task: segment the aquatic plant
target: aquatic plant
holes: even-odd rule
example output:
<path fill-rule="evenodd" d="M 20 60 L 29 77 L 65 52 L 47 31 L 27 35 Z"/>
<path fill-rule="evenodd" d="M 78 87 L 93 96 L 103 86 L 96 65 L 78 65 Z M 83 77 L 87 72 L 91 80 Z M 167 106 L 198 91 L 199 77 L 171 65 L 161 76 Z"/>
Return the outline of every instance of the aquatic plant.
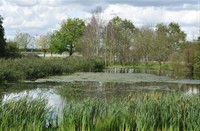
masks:
<path fill-rule="evenodd" d="M 61 117 L 58 117 L 52 109 L 47 107 L 47 102 L 43 99 L 37 99 L 31 100 L 27 98 L 22 98 L 18 100 L 10 100 L 5 103 L 1 103 L 0 110 L 0 130 L 36 130 L 40 131 L 47 130 L 56 130 L 63 131 L 67 130 L 74 131 L 130 131 L 136 130 L 141 131 L 152 130 L 150 131 L 159 130 L 200 130 L 200 113 L 199 115 L 200 108 L 200 99 L 199 95 L 187 95 L 179 93 L 170 93 L 166 94 L 158 93 L 149 93 L 151 94 L 136 95 L 138 94 L 131 95 L 127 98 L 115 98 L 107 100 L 108 99 L 93 99 L 89 98 L 84 100 L 75 101 L 71 100 L 66 102 Z"/>

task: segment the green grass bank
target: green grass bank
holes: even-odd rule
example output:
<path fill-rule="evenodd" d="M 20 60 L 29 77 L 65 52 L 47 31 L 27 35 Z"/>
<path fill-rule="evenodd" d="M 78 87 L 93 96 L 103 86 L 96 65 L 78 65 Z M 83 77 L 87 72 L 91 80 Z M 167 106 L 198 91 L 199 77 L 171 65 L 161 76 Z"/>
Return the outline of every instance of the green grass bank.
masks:
<path fill-rule="evenodd" d="M 32 80 L 39 78 L 51 76 L 56 75 L 69 74 L 75 72 L 87 72 L 92 71 L 90 72 L 102 71 L 104 68 L 104 64 L 100 58 L 93 57 L 93 58 L 76 57 L 58 58 L 46 58 L 29 57 L 31 58 L 27 58 L 7 59 L 0 59 L 0 82 L 11 82 L 15 81 Z"/>

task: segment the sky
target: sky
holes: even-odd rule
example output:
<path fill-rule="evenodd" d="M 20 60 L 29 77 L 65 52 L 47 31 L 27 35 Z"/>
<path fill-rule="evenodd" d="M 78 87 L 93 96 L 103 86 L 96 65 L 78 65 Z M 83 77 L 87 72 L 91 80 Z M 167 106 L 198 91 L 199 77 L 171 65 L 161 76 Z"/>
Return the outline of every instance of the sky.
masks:
<path fill-rule="evenodd" d="M 5 34 L 7 39 L 13 39 L 17 31 L 26 32 L 33 36 L 37 36 L 44 35 L 53 31 L 54 30 L 59 29 L 61 22 L 69 18 L 73 18 L 77 17 L 86 20 L 88 20 L 91 15 L 91 11 L 95 9 L 97 6 L 101 6 L 103 11 L 103 19 L 108 20 L 112 19 L 113 17 L 118 16 L 122 18 L 131 20 L 136 27 L 149 26 L 154 26 L 158 23 L 168 24 L 171 22 L 175 22 L 179 24 L 181 28 L 187 35 L 187 40 L 192 40 L 197 38 L 200 34 L 200 0 L 0 0 L 0 15 L 4 18 L 3 25 L 5 30 Z"/>

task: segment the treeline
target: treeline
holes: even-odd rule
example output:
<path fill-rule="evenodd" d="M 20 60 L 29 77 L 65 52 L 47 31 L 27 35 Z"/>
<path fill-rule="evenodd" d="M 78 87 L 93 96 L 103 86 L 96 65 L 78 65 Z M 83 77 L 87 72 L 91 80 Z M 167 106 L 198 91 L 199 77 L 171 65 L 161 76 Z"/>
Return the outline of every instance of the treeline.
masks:
<path fill-rule="evenodd" d="M 11 46 L 11 52 L 16 53 L 14 50 L 20 49 L 22 51 L 27 52 L 29 48 L 32 48 L 35 42 L 38 49 L 44 52 L 44 57 L 47 52 L 52 53 L 59 53 L 68 52 L 70 56 L 77 52 L 86 57 L 97 56 L 103 58 L 106 66 L 117 64 L 126 65 L 135 65 L 141 62 L 145 64 L 148 69 L 149 63 L 156 62 L 162 67 L 162 63 L 169 62 L 174 70 L 181 65 L 184 65 L 189 71 L 200 70 L 200 37 L 190 42 L 186 41 L 186 34 L 177 23 L 172 22 L 168 24 L 159 23 L 154 27 L 149 26 L 137 27 L 129 20 L 121 18 L 117 16 L 107 22 L 104 18 L 104 16 L 100 7 L 98 7 L 93 11 L 90 19 L 86 21 L 78 18 L 68 19 L 63 21 L 59 29 L 45 35 L 35 38 L 24 32 L 17 32 L 14 41 L 7 45 Z"/>

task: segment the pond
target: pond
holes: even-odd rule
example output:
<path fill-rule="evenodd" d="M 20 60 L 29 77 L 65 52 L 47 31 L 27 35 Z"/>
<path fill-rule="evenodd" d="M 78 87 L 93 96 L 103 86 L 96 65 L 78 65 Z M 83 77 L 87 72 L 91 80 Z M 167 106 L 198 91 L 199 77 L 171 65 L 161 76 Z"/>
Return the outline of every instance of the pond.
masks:
<path fill-rule="evenodd" d="M 41 96 L 46 98 L 50 107 L 51 105 L 55 109 L 59 111 L 60 109 L 66 101 L 75 100 L 80 100 L 90 98 L 103 98 L 108 99 L 115 97 L 121 98 L 120 97 L 126 98 L 130 95 L 141 94 L 152 92 L 164 93 L 177 92 L 181 91 L 188 95 L 195 94 L 200 92 L 200 80 L 182 79 L 176 79 L 165 73 L 160 76 L 152 71 L 147 73 L 136 71 L 126 69 L 125 71 L 116 71 L 119 69 L 111 69 L 101 73 L 75 73 L 71 75 L 63 76 L 56 76 L 48 78 L 43 79 L 39 79 L 35 81 L 29 81 L 25 83 L 16 83 L 0 84 L 0 95 L 1 101 L 6 101 L 10 99 L 16 99 L 25 96 L 37 97 Z"/>

